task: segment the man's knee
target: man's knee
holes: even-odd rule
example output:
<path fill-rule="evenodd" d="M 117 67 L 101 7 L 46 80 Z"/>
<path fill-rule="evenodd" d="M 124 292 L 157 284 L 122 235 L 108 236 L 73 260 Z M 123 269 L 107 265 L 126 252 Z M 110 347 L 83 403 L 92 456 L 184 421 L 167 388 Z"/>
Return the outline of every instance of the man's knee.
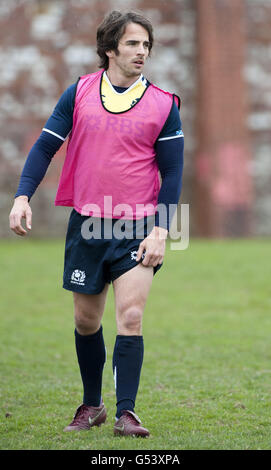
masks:
<path fill-rule="evenodd" d="M 76 313 L 75 312 L 74 318 L 75 322 L 75 326 L 78 333 L 82 335 L 87 335 L 94 334 L 100 327 L 100 319 L 94 318 L 84 315 Z"/>
<path fill-rule="evenodd" d="M 91 309 L 81 305 L 75 302 L 74 315 L 75 326 L 79 334 L 84 335 L 94 334 L 98 330 L 100 326 L 101 316 L 97 314 L 97 311 Z"/>
<path fill-rule="evenodd" d="M 104 304 L 104 298 L 96 296 L 81 294 L 74 293 L 74 315 L 75 325 L 77 330 L 79 334 L 85 335 L 94 334 L 100 327 L 103 314 Z"/>
<path fill-rule="evenodd" d="M 141 334 L 142 324 L 143 310 L 138 307 L 134 306 L 121 310 L 123 311 L 119 312 L 118 319 L 117 324 L 118 322 L 118 329 L 120 334 L 124 334 L 139 335 Z"/>

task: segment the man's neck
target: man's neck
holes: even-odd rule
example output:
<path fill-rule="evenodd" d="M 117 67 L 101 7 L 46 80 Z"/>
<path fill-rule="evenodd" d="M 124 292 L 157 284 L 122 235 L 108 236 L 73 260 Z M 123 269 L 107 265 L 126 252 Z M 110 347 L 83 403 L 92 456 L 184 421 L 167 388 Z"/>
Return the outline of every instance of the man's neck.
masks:
<path fill-rule="evenodd" d="M 132 85 L 140 78 L 141 74 L 137 76 L 130 77 L 126 77 L 121 74 L 111 70 L 110 71 L 110 67 L 106 72 L 108 78 L 113 86 L 128 88 Z"/>

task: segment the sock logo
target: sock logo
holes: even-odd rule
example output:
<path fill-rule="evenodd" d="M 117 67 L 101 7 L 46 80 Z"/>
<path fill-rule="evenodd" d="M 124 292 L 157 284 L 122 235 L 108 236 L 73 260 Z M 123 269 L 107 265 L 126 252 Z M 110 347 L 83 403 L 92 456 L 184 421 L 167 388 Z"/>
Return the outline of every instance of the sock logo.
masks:
<path fill-rule="evenodd" d="M 114 368 L 114 376 L 115 390 L 117 389 L 117 374 L 116 365 Z"/>
<path fill-rule="evenodd" d="M 84 286 L 85 285 L 85 281 L 84 283 L 86 276 L 85 271 L 82 271 L 77 269 L 75 270 L 74 270 L 71 276 L 71 283 Z"/>

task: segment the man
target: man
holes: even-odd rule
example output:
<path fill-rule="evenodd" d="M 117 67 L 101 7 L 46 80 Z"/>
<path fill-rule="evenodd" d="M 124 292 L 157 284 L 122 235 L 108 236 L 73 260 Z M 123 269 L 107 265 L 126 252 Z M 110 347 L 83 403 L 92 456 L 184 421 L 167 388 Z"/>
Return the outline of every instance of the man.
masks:
<path fill-rule="evenodd" d="M 55 204 L 72 207 L 66 239 L 64 277 L 63 288 L 73 291 L 76 349 L 83 385 L 83 400 L 66 431 L 86 429 L 103 424 L 107 415 L 101 394 L 103 370 L 106 354 L 101 323 L 109 285 L 113 283 L 116 313 L 117 334 L 113 355 L 113 366 L 117 403 L 114 434 L 146 437 L 150 435 L 134 411 L 144 352 L 142 329 L 143 313 L 154 275 L 162 266 L 170 220 L 160 216 L 156 209 L 160 204 L 168 210 L 170 204 L 177 204 L 180 197 L 183 160 L 183 136 L 178 108 L 179 101 L 177 97 L 156 87 L 143 77 L 142 70 L 153 46 L 153 33 L 151 23 L 141 15 L 131 12 L 124 14 L 114 11 L 107 15 L 97 31 L 97 50 L 102 70 L 82 77 L 63 93 L 52 115 L 48 120 L 39 138 L 32 148 L 25 164 L 10 215 L 10 227 L 17 234 L 23 236 L 31 229 L 31 211 L 29 201 L 46 172 L 51 159 L 69 134 L 69 141 Z M 125 238 L 118 237 L 123 221 L 128 225 Z M 92 237 L 87 225 L 90 220 L 96 228 Z M 21 224 L 22 218 L 26 218 L 26 231 Z M 141 232 L 140 237 L 136 236 L 139 224 Z M 162 183 L 160 188 L 158 169 L 161 175 Z"/>

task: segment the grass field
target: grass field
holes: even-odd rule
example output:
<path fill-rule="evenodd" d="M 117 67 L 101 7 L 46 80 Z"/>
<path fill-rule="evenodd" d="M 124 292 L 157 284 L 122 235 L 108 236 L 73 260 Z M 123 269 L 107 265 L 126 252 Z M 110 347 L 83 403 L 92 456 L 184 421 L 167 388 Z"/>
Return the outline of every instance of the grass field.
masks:
<path fill-rule="evenodd" d="M 271 393 L 271 288 L 270 240 L 192 241 L 186 251 L 171 251 L 168 246 L 164 265 L 155 278 L 145 311 L 143 328 L 145 352 L 140 386 L 135 410 L 151 433 L 150 438 L 145 440 L 112 436 L 115 411 L 115 394 L 111 363 L 116 331 L 112 287 L 110 290 L 103 321 L 104 333 L 107 350 L 107 362 L 104 369 L 103 396 L 108 412 L 108 420 L 102 427 L 79 433 L 63 433 L 63 429 L 70 421 L 82 398 L 81 381 L 75 355 L 72 294 L 61 288 L 64 241 L 48 241 L 14 238 L 14 241 L 0 241 L 1 331 L 1 390 L 0 449 L 168 449 L 271 449 L 270 397 Z"/>

